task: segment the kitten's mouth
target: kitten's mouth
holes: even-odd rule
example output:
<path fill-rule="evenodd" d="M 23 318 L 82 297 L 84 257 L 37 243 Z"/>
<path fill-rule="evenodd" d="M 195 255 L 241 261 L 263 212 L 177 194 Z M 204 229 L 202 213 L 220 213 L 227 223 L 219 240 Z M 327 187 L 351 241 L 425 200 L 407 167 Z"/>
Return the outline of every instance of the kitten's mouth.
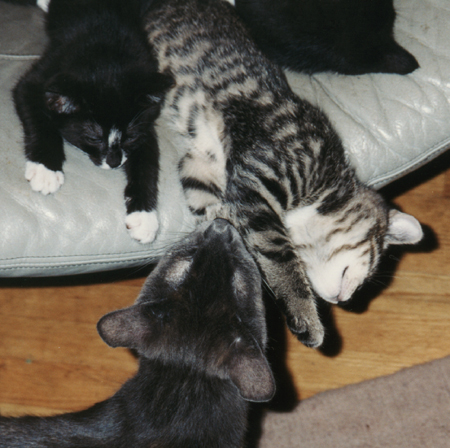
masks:
<path fill-rule="evenodd" d="M 105 161 L 107 160 L 103 160 L 100 166 L 100 168 L 107 170 L 109 170 L 113 168 Z"/>
<path fill-rule="evenodd" d="M 341 285 L 341 289 L 338 295 L 329 299 L 324 299 L 332 303 L 336 304 L 341 302 L 345 302 L 349 300 L 350 300 L 358 286 L 351 282 L 347 282 L 343 281 Z"/>
<path fill-rule="evenodd" d="M 108 163 L 107 158 L 103 159 L 101 164 L 99 165 L 101 169 L 109 170 L 119 168 L 123 166 L 127 159 L 126 155 L 124 154 L 123 153 L 122 158 L 120 161 L 109 162 Z"/>
<path fill-rule="evenodd" d="M 341 283 L 338 288 L 333 288 L 333 292 L 327 292 L 322 288 L 318 288 L 314 287 L 314 289 L 319 296 L 324 300 L 330 303 L 335 304 L 348 301 L 352 296 L 358 286 L 357 282 L 351 280 L 344 275 L 342 279 Z"/>

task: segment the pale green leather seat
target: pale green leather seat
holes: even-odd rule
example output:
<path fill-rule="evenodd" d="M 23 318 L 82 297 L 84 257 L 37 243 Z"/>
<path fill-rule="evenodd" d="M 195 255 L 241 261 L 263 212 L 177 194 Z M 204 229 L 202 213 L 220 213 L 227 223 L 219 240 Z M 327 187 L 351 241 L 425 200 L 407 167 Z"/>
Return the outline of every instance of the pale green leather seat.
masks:
<path fill-rule="evenodd" d="M 124 225 L 125 209 L 123 195 L 125 180 L 122 172 L 101 170 L 95 167 L 85 155 L 75 148 L 67 148 L 67 160 L 65 164 L 65 183 L 55 195 L 44 196 L 31 190 L 24 177 L 25 159 L 23 153 L 22 130 L 11 100 L 11 90 L 19 78 L 42 51 L 45 40 L 42 11 L 37 8 L 17 6 L 0 1 L 0 277 L 67 275 L 143 265 L 158 258 L 164 249 L 193 227 L 193 220 L 186 207 L 176 173 L 176 150 L 163 123 L 160 127 L 162 162 L 159 208 L 161 226 L 156 242 L 144 246 L 129 237 Z M 417 58 L 421 68 L 407 76 L 377 74 L 352 77 L 330 74 L 311 76 L 289 74 L 289 79 L 296 93 L 325 110 L 341 136 L 349 156 L 363 181 L 378 188 L 417 168 L 446 150 L 450 144 L 450 12 L 445 0 L 396 0 L 395 6 L 397 10 L 396 35 L 397 41 Z"/>

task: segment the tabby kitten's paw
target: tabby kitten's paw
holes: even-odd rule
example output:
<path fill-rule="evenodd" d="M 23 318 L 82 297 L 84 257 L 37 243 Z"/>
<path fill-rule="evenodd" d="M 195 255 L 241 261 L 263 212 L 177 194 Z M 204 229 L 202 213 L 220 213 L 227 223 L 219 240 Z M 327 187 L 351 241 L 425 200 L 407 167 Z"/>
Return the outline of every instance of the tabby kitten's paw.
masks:
<path fill-rule="evenodd" d="M 318 318 L 309 319 L 305 319 L 291 316 L 287 316 L 286 322 L 289 329 L 305 346 L 314 348 L 322 345 L 324 338 L 324 329 L 322 324 Z"/>
<path fill-rule="evenodd" d="M 131 237 L 135 239 L 144 244 L 152 242 L 155 238 L 159 227 L 159 224 L 156 212 L 137 211 L 130 214 L 126 216 L 125 223 Z"/>
<path fill-rule="evenodd" d="M 50 193 L 55 193 L 64 182 L 64 175 L 62 171 L 54 171 L 47 168 L 42 164 L 29 161 L 26 161 L 25 177 L 29 182 L 32 190 L 40 192 L 44 195 L 48 195 Z"/>

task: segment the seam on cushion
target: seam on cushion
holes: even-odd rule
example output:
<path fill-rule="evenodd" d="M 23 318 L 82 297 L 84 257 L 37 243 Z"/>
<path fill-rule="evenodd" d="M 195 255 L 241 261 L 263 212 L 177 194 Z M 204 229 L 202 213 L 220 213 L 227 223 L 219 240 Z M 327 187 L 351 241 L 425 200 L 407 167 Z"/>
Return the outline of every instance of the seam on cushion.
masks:
<path fill-rule="evenodd" d="M 388 173 L 374 179 L 367 183 L 370 186 L 376 189 L 380 188 L 397 179 L 413 171 L 423 165 L 427 162 L 435 158 L 450 148 L 450 138 L 447 138 L 434 146 L 432 149 L 410 161 L 406 164 L 404 164 Z"/>
<path fill-rule="evenodd" d="M 425 153 L 421 153 L 414 159 L 382 175 L 376 177 L 367 183 L 370 186 L 376 189 L 382 188 L 384 186 L 423 165 L 429 160 L 431 160 L 450 148 L 450 137 L 436 144 L 436 145 Z M 346 108 L 328 88 L 324 84 L 321 80 L 314 77 L 313 78 L 331 101 L 358 126 L 366 130 L 369 135 L 376 140 L 378 140 L 371 130 L 367 129 L 363 122 L 361 122 L 350 112 Z M 349 156 L 348 152 L 346 150 L 347 156 Z M 344 139 L 342 139 L 344 144 L 345 145 Z"/>
<path fill-rule="evenodd" d="M 24 256 L 20 257 L 0 258 L 0 263 L 5 262 L 23 259 L 27 260 L 52 259 L 61 259 L 74 258 L 75 264 L 77 258 L 96 257 L 126 257 L 122 259 L 124 261 L 128 259 L 139 258 L 144 258 L 148 256 L 149 251 L 156 254 L 165 252 L 167 250 L 163 248 L 156 249 L 139 252 L 110 253 L 100 254 L 91 254 L 69 255 L 58 255 L 36 256 Z"/>
<path fill-rule="evenodd" d="M 106 258 L 114 258 L 114 257 L 122 259 L 144 258 L 152 255 L 153 254 L 158 257 L 165 252 L 184 236 L 191 233 L 192 230 L 170 232 L 170 236 L 168 235 L 162 237 L 165 241 L 156 240 L 153 245 L 149 245 L 141 250 L 139 249 L 125 251 L 98 253 L 67 254 L 57 255 L 59 254 L 49 255 L 28 255 L 9 257 L 5 258 L 0 256 L 0 269 L 3 262 L 11 262 L 22 259 L 27 260 L 44 259 L 73 259 L 77 263 L 76 259 L 90 257 L 99 259 Z"/>
<path fill-rule="evenodd" d="M 344 114 L 357 126 L 365 131 L 374 141 L 379 141 L 378 137 L 372 130 L 368 128 L 366 123 L 358 116 L 351 112 L 348 108 L 338 97 L 333 90 L 328 88 L 325 82 L 317 77 L 313 76 L 311 78 L 322 90 L 328 99 Z M 343 133 L 339 132 L 340 139 L 344 145 L 347 145 Z M 331 122 L 333 122 L 334 116 L 329 112 L 325 112 Z M 317 104 L 318 107 L 323 111 L 325 110 L 321 106 Z"/>
<path fill-rule="evenodd" d="M 97 265 L 106 265 L 104 266 L 122 264 L 127 261 L 127 260 L 110 261 L 90 262 L 81 263 L 77 264 L 70 263 L 50 265 L 26 265 L 22 264 L 17 266 L 6 267 L 0 268 L 0 272 L 6 271 L 19 270 L 35 269 L 46 270 L 52 270 L 70 267 L 76 268 L 77 267 L 85 267 Z M 136 260 L 128 260 L 130 262 L 135 261 L 136 263 L 143 262 L 139 264 L 144 264 L 144 262 L 150 264 L 156 262 L 160 257 L 153 256 L 153 257 L 144 258 Z"/>
<path fill-rule="evenodd" d="M 42 56 L 38 55 L 22 55 L 4 54 L 0 54 L 0 59 L 5 60 L 33 60 L 38 59 Z"/>

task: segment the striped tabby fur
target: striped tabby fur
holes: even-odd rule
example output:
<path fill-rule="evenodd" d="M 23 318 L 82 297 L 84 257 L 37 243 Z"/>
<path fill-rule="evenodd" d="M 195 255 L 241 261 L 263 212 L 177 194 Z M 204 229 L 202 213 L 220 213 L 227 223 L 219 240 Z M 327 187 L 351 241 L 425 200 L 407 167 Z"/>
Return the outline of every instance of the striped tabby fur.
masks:
<path fill-rule="evenodd" d="M 305 345 L 317 346 L 322 343 L 324 332 L 316 310 L 316 294 L 331 302 L 347 300 L 358 286 L 374 271 L 381 253 L 387 244 L 397 242 L 410 243 L 421 238 L 421 227 L 414 218 L 395 212 L 390 213 L 380 196 L 360 183 L 346 160 L 340 139 L 322 112 L 296 96 L 291 90 L 282 71 L 267 60 L 254 45 L 229 4 L 222 0 L 157 0 L 146 21 L 149 39 L 154 48 L 162 71 L 168 71 L 176 80 L 176 87 L 168 93 L 162 114 L 176 132 L 183 155 L 179 163 L 180 177 L 191 210 L 202 218 L 211 219 L 221 217 L 228 219 L 241 233 L 287 317 L 289 327 Z"/>

